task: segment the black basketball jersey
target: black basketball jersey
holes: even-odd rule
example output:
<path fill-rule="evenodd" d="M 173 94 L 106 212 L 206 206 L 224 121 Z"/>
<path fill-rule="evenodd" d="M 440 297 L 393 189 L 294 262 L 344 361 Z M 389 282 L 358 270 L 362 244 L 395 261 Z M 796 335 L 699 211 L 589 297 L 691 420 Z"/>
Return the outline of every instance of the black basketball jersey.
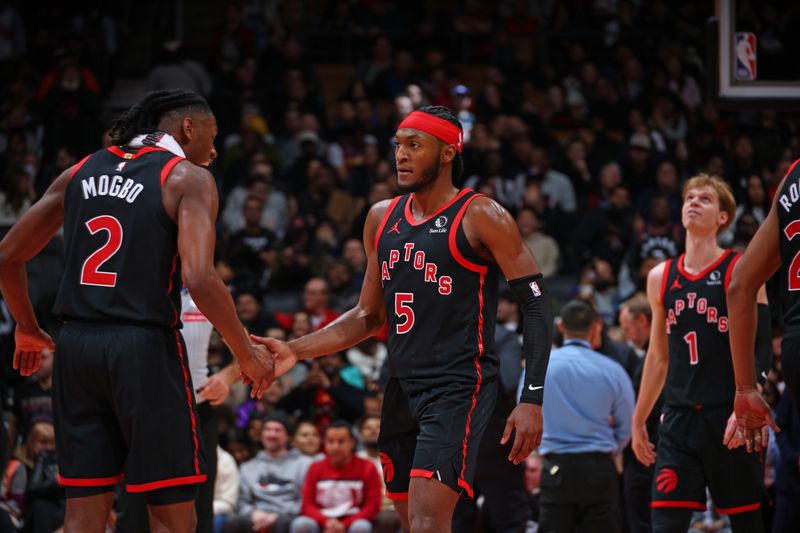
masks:
<path fill-rule="evenodd" d="M 164 325 L 179 328 L 181 276 L 177 245 L 177 225 L 167 216 L 162 199 L 162 184 L 174 166 L 184 159 L 162 148 L 144 147 L 134 154 L 113 146 L 88 156 L 76 166 L 65 193 L 64 214 L 65 269 L 54 308 L 55 314 L 65 320 L 109 321 Z"/>
<path fill-rule="evenodd" d="M 396 197 L 389 206 L 376 236 L 376 242 L 389 330 L 388 348 L 390 369 L 393 376 L 405 380 L 409 387 L 425 388 L 437 383 L 458 382 L 471 384 L 496 377 L 497 363 L 494 351 L 498 280 L 498 266 L 482 259 L 471 249 L 460 223 L 470 202 L 480 195 L 469 189 L 463 189 L 450 202 L 424 221 L 415 221 L 411 211 L 412 195 Z"/>
<path fill-rule="evenodd" d="M 782 188 L 778 193 L 777 202 L 777 210 L 780 232 L 779 236 L 781 265 L 780 274 L 785 325 L 787 334 L 796 334 L 800 329 L 800 208 L 798 204 L 800 199 L 800 167 L 797 160 L 790 168 Z"/>
<path fill-rule="evenodd" d="M 664 392 L 665 403 L 670 406 L 705 405 L 711 406 L 732 405 L 735 390 L 735 386 L 728 334 L 728 317 L 726 293 L 733 267 L 740 256 L 727 249 L 714 263 L 697 275 L 692 275 L 683 269 L 684 253 L 676 260 L 668 260 L 665 267 L 661 290 L 661 300 L 665 310 L 669 357 L 668 372 Z"/>

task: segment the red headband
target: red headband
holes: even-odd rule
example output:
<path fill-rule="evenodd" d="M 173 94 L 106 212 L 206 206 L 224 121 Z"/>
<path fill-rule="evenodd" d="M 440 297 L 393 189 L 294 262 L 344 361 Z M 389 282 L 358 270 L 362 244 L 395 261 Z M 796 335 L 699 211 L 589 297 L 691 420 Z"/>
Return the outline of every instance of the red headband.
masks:
<path fill-rule="evenodd" d="M 453 144 L 459 153 L 462 151 L 463 141 L 463 131 L 455 125 L 444 119 L 419 111 L 413 111 L 399 124 L 398 129 L 405 128 L 415 129 L 429 134 L 448 144 Z"/>

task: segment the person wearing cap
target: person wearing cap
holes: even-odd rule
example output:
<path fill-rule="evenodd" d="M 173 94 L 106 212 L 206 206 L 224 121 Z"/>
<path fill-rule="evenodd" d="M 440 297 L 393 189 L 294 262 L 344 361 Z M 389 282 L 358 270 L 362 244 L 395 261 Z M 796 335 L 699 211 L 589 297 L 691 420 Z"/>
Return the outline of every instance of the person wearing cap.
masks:
<path fill-rule="evenodd" d="M 388 365 L 390 376 L 385 390 L 379 446 L 385 482 L 405 529 L 420 533 L 451 531 L 452 513 L 459 495 L 472 497 L 479 445 L 497 399 L 498 364 L 494 346 L 499 275 L 502 271 L 521 306 L 524 356 L 526 360 L 525 388 L 519 404 L 512 410 L 504 425 L 502 444 L 513 442 L 507 459 L 519 465 L 539 443 L 542 429 L 541 406 L 552 333 L 552 313 L 547 287 L 533 254 L 523 243 L 515 220 L 499 203 L 472 190 L 459 188 L 463 171 L 462 150 L 464 139 L 463 127 L 451 109 L 441 106 L 425 106 L 409 114 L 397 127 L 395 152 L 398 185 L 403 195 L 372 205 L 365 224 L 364 242 L 368 263 L 359 303 L 327 327 L 286 343 L 274 339 L 252 337 L 273 352 L 279 374 L 287 371 L 298 361 L 344 350 L 388 327 Z"/>
<path fill-rule="evenodd" d="M 264 416 L 260 437 L 263 449 L 252 459 L 241 465 L 240 472 L 240 491 L 238 501 L 239 516 L 228 520 L 224 528 L 224 533 L 247 533 L 267 531 L 274 533 L 288 533 L 291 522 L 299 514 L 302 500 L 302 492 L 307 472 L 313 460 L 295 449 L 289 449 L 289 443 L 292 432 L 291 422 L 286 414 L 279 410 Z"/>
<path fill-rule="evenodd" d="M 631 135 L 628 142 L 627 158 L 623 167 L 623 175 L 625 183 L 630 187 L 635 197 L 642 190 L 649 186 L 653 185 L 655 180 L 655 166 L 652 141 L 647 133 L 637 132 Z"/>

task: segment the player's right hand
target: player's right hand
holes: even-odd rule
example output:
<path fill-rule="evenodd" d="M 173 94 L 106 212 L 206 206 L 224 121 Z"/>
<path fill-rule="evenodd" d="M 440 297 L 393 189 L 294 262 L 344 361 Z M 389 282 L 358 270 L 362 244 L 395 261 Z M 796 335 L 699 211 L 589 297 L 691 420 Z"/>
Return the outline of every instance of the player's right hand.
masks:
<path fill-rule="evenodd" d="M 781 431 L 773 419 L 770 408 L 756 388 L 744 390 L 737 390 L 734 399 L 734 408 L 740 437 L 744 440 L 748 452 L 759 451 L 767 447 L 770 426 L 776 433 Z"/>
<path fill-rule="evenodd" d="M 260 337 L 251 334 L 250 338 L 252 342 L 263 346 L 272 353 L 274 357 L 275 371 L 276 377 L 280 377 L 290 370 L 298 361 L 297 356 L 287 343 L 270 337 Z"/>
<path fill-rule="evenodd" d="M 252 388 L 251 397 L 261 399 L 268 388 L 276 378 L 275 371 L 275 362 L 272 356 L 264 346 L 260 345 L 253 345 L 253 349 L 251 357 L 245 360 L 239 361 L 239 365 L 246 382 L 250 383 Z"/>
<path fill-rule="evenodd" d="M 17 327 L 15 331 L 15 350 L 13 362 L 13 369 L 19 369 L 21 376 L 29 376 L 38 370 L 44 348 L 55 352 L 55 344 L 49 335 L 39 328 L 31 332 L 26 332 Z"/>
<path fill-rule="evenodd" d="M 656 459 L 655 446 L 649 439 L 649 435 L 645 424 L 634 425 L 632 429 L 632 449 L 636 457 L 643 465 L 648 466 L 654 464 Z"/>

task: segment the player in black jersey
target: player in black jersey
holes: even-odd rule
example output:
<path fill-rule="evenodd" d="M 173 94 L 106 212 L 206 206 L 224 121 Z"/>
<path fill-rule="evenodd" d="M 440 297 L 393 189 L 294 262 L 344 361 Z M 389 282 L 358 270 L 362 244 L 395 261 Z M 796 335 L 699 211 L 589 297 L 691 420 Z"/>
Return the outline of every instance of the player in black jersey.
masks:
<path fill-rule="evenodd" d="M 785 329 L 781 352 L 782 369 L 787 389 L 791 395 L 796 409 L 800 410 L 800 242 L 800 229 L 800 159 L 791 165 L 779 186 L 771 210 L 750 243 L 735 271 L 728 296 L 733 330 L 730 337 L 736 380 L 735 410 L 740 431 L 749 449 L 759 450 L 767 447 L 768 427 L 779 430 L 772 417 L 771 410 L 756 388 L 756 373 L 752 363 L 752 341 L 757 326 L 763 319 L 756 312 L 752 304 L 754 292 L 780 268 L 780 272 Z"/>
<path fill-rule="evenodd" d="M 736 207 L 730 187 L 721 178 L 701 175 L 688 180 L 683 191 L 682 222 L 686 230 L 686 252 L 678 258 L 665 261 L 651 270 L 647 280 L 647 293 L 653 316 L 648 353 L 645 362 L 638 400 L 633 416 L 632 447 L 637 459 L 645 465 L 656 464 L 652 494 L 652 526 L 654 533 L 683 533 L 688 529 L 692 511 L 706 509 L 706 486 L 719 513 L 729 514 L 734 533 L 762 531 L 760 504 L 763 491 L 758 457 L 747 453 L 737 438 L 732 410 L 735 389 L 728 337 L 730 323 L 725 296 L 733 267 L 740 256 L 717 245 L 717 235 L 732 223 Z M 657 450 L 648 438 L 646 420 L 663 388 L 664 406 Z M 766 306 L 766 291 L 761 287 L 758 301 Z M 761 366 L 766 367 L 767 361 L 762 359 Z"/>
<path fill-rule="evenodd" d="M 181 279 L 200 309 L 223 335 L 238 360 L 242 374 L 254 383 L 254 394 L 261 394 L 274 378 L 274 360 L 262 346 L 252 346 L 237 316 L 230 294 L 215 272 L 213 256 L 218 199 L 214 177 L 204 168 L 215 156 L 216 121 L 206 101 L 194 93 L 175 90 L 149 93 L 115 122 L 110 133 L 115 145 L 91 154 L 59 176 L 43 196 L 14 226 L 0 244 L 0 287 L 16 322 L 14 366 L 27 376 L 37 369 L 43 348 L 55 349 L 53 340 L 39 327 L 28 296 L 25 263 L 44 247 L 63 222 L 66 264 L 54 312 L 65 322 L 57 340 L 54 376 L 54 403 L 59 479 L 67 494 L 65 532 L 104 532 L 116 484 L 124 480 L 127 490 L 147 493 L 152 531 L 194 532 L 194 500 L 197 484 L 205 479 L 204 455 L 198 439 L 196 405 L 179 328 Z"/>
<path fill-rule="evenodd" d="M 296 361 L 342 350 L 377 332 L 388 320 L 390 380 L 385 392 L 379 445 L 388 495 L 393 498 L 406 531 L 417 533 L 450 531 L 453 508 L 460 493 L 471 496 L 477 448 L 496 399 L 496 361 L 493 351 L 499 270 L 506 276 L 522 305 L 527 376 L 521 401 L 506 421 L 503 443 L 508 442 L 513 429 L 517 431 L 509 459 L 519 465 L 540 442 L 542 390 L 551 341 L 552 318 L 549 301 L 535 259 L 522 241 L 514 219 L 497 203 L 470 190 L 459 190 L 453 182 L 461 177 L 463 132 L 459 121 L 448 108 L 423 107 L 402 120 L 396 133 L 396 158 L 399 186 L 407 194 L 373 205 L 365 223 L 364 242 L 369 261 L 358 305 L 326 328 L 286 344 L 270 339 L 261 339 L 276 355 L 277 374 L 287 371 Z"/>

